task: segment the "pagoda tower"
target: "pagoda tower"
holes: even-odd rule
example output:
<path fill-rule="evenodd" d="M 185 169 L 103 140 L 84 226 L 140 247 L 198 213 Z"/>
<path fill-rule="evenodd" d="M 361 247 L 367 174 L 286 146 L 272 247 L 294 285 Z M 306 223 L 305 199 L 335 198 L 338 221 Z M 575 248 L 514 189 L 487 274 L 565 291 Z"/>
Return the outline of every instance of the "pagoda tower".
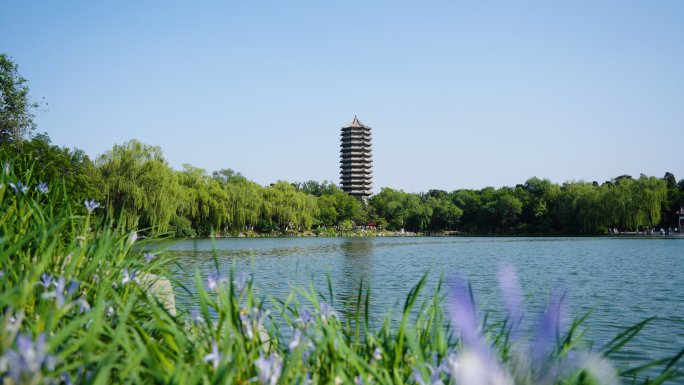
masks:
<path fill-rule="evenodd" d="M 372 172 L 371 133 L 371 128 L 363 124 L 359 121 L 356 115 L 351 124 L 341 128 L 341 189 L 352 196 L 359 197 L 366 201 L 372 194 L 371 190 Z"/>

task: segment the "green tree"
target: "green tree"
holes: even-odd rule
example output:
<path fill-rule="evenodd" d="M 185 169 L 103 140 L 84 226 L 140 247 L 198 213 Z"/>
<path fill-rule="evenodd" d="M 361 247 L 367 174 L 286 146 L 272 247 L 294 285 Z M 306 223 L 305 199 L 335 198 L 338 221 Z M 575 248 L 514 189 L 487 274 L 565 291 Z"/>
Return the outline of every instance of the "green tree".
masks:
<path fill-rule="evenodd" d="M 227 200 L 227 194 L 216 179 L 211 178 L 204 169 L 194 167 L 189 164 L 183 164 L 183 171 L 176 173 L 177 179 L 183 190 L 177 211 L 178 214 L 187 218 L 190 222 L 195 230 L 199 230 L 200 235 L 210 235 L 211 229 L 220 230 L 224 224 L 228 223 L 229 217 L 225 203 Z"/>
<path fill-rule="evenodd" d="M 478 192 L 480 191 L 463 189 L 461 190 L 456 190 L 450 194 L 450 198 L 454 204 L 456 206 L 463 211 L 460 221 L 464 229 L 471 232 L 476 226 L 478 213 L 483 204 L 482 198 Z"/>
<path fill-rule="evenodd" d="M 423 203 L 418 194 L 405 194 L 403 205 L 406 213 L 405 227 L 412 231 L 422 231 L 426 229 L 430 223 L 433 212 L 432 207 Z"/>
<path fill-rule="evenodd" d="M 375 210 L 387 223 L 387 228 L 394 231 L 405 227 L 408 210 L 407 204 L 409 195 L 415 195 L 415 194 L 408 194 L 401 190 L 394 190 L 390 188 L 382 188 L 381 193 L 371 197 L 369 204 L 373 206 Z M 416 195 L 416 198 L 419 202 L 420 198 Z"/>
<path fill-rule="evenodd" d="M 264 188 L 263 193 L 264 200 L 263 213 L 265 217 L 270 219 L 279 224 L 280 227 L 286 229 L 293 229 L 300 228 L 309 229 L 313 224 L 317 209 L 317 205 L 316 198 L 311 195 L 298 192 L 294 186 L 284 181 L 279 181 L 271 186 Z"/>
<path fill-rule="evenodd" d="M 464 212 L 453 203 L 446 194 L 440 199 L 436 199 L 431 196 L 425 201 L 425 205 L 431 208 L 432 214 L 428 228 L 432 230 L 441 230 L 454 228 L 457 222 Z"/>
<path fill-rule="evenodd" d="M 684 195 L 680 189 L 680 187 L 677 183 L 675 176 L 671 172 L 666 172 L 664 177 L 662 179 L 666 182 L 667 194 L 666 199 L 661 202 L 661 216 L 660 227 L 679 227 L 677 212 L 682 204 L 684 204 Z"/>
<path fill-rule="evenodd" d="M 518 198 L 508 194 L 500 194 L 500 196 L 494 200 L 490 201 L 483 206 L 480 211 L 480 221 L 484 224 L 488 224 L 499 223 L 505 230 L 509 229 L 522 211 L 522 204 Z"/>
<path fill-rule="evenodd" d="M 96 164 L 101 171 L 104 182 L 103 190 L 107 212 L 112 216 L 116 218 L 124 207 L 121 225 L 130 229 L 152 227 L 151 233 L 162 233 L 167 231 L 169 223 L 176 211 L 179 201 L 180 190 L 176 175 L 164 158 L 160 147 L 147 145 L 134 139 L 121 145 L 115 145 L 112 150 L 106 152 L 97 159 Z"/>
<path fill-rule="evenodd" d="M 324 195 L 319 197 L 318 198 L 318 207 L 319 209 L 317 217 L 319 224 L 327 226 L 332 226 L 338 223 L 338 219 L 339 215 L 336 208 L 338 204 L 336 197 L 333 195 Z"/>
<path fill-rule="evenodd" d="M 677 183 L 675 176 L 671 173 L 670 172 L 666 172 L 664 177 L 663 178 L 666 182 L 666 188 L 669 189 L 674 189 L 678 188 Z"/>
<path fill-rule="evenodd" d="M 28 81 L 19 74 L 17 64 L 13 63 L 10 57 L 1 52 L 0 57 L 0 143 L 6 143 L 10 141 L 21 141 L 30 131 L 35 129 L 36 126 L 33 120 L 35 116 L 34 111 L 40 104 L 30 101 L 29 94 L 29 88 L 24 84 Z"/>
<path fill-rule="evenodd" d="M 101 189 L 102 179 L 99 171 L 81 149 L 61 148 L 52 144 L 48 134 L 38 134 L 34 138 L 20 142 L 16 141 L 8 142 L 1 146 L 1 150 L 4 154 L 3 158 L 9 161 L 13 159 L 17 161 L 21 160 L 28 165 L 28 157 L 31 164 L 42 174 L 41 178 L 45 181 L 56 179 L 64 183 L 67 193 L 81 203 L 86 199 L 94 199 L 99 201 L 103 198 Z M 77 211 L 85 210 L 79 203 Z"/>
<path fill-rule="evenodd" d="M 224 202 L 227 214 L 227 223 L 233 232 L 237 233 L 244 230 L 248 226 L 253 226 L 257 225 L 260 218 L 271 219 L 271 215 L 265 214 L 265 207 L 270 207 L 266 201 L 265 196 L 265 188 L 249 180 L 244 178 L 240 179 L 234 179 L 223 187 L 227 195 L 227 199 Z"/>
<path fill-rule="evenodd" d="M 248 180 L 239 172 L 236 172 L 229 168 L 227 169 L 222 169 L 218 171 L 214 171 L 212 174 L 212 178 L 222 186 L 225 186 L 226 184 L 233 183 L 240 181 L 244 181 Z"/>

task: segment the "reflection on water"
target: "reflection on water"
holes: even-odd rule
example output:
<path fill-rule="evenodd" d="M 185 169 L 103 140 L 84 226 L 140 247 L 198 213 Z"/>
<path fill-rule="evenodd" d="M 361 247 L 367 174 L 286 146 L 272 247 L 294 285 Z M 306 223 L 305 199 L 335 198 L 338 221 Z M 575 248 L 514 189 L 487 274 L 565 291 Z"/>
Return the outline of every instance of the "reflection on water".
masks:
<path fill-rule="evenodd" d="M 377 246 L 377 242 L 368 242 L 363 239 L 353 238 L 343 238 L 344 242 L 340 246 L 340 250 L 343 263 L 341 277 L 341 285 L 344 286 L 338 298 L 339 302 L 346 305 L 339 311 L 343 319 L 348 319 L 354 325 L 355 318 L 362 319 L 365 317 L 365 305 L 362 283 L 367 289 L 370 283 L 370 279 L 372 258 L 374 250 Z M 370 307 L 374 306 L 374 301 L 370 300 L 368 306 Z"/>
<path fill-rule="evenodd" d="M 572 238 L 288 238 L 264 239 L 216 239 L 216 252 L 221 273 L 228 274 L 233 263 L 237 272 L 247 271 L 254 279 L 261 292 L 282 300 L 292 291 L 292 284 L 307 289 L 311 283 L 328 298 L 327 270 L 330 276 L 336 310 L 345 318 L 347 306 L 355 310 L 360 282 L 371 285 L 371 317 L 381 318 L 391 309 L 399 309 L 411 287 L 430 269 L 426 292 L 435 287 L 441 273 L 459 274 L 470 279 L 474 288 L 478 305 L 483 304 L 493 318 L 501 317 L 502 306 L 495 273 L 502 260 L 515 264 L 524 292 L 530 293 L 529 308 L 535 312 L 544 304 L 551 287 L 562 281 L 569 289 L 571 315 L 579 315 L 597 306 L 589 320 L 591 327 L 587 336 L 601 346 L 623 329 L 651 316 L 659 317 L 625 348 L 619 359 L 632 364 L 676 354 L 684 345 L 684 291 L 680 288 L 684 279 L 684 240 L 658 239 Z M 178 261 L 177 278 L 193 291 L 195 270 L 199 270 L 203 278 L 215 268 L 211 239 L 189 239 L 170 245 L 169 251 Z M 188 296 L 179 295 L 179 306 L 187 308 L 195 307 Z"/>

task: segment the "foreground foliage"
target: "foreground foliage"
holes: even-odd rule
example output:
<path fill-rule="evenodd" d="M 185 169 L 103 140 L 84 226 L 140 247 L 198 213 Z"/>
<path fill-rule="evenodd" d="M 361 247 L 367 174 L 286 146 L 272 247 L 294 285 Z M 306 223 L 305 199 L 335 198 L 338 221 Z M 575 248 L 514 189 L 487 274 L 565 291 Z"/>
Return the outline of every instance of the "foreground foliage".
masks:
<path fill-rule="evenodd" d="M 162 250 L 143 251 L 146 241 L 137 240 L 137 235 L 98 218 L 102 208 L 93 199 L 74 207 L 59 180 L 41 181 L 42 173 L 34 164 L 16 164 L 3 169 L 0 185 L 0 357 L 0 381 L 5 384 L 193 383 L 328 384 L 354 383 L 359 384 L 553 384 L 617 383 L 619 376 L 636 378 L 644 370 L 658 365 L 658 375 L 648 383 L 657 384 L 682 375 L 675 368 L 680 357 L 666 358 L 638 368 L 614 368 L 608 360 L 644 326 L 646 321 L 628 330 L 600 350 L 591 350 L 582 339 L 581 318 L 568 325 L 560 323 L 564 300 L 562 292 L 552 293 L 548 308 L 538 316 L 528 316 L 512 267 L 501 268 L 500 279 L 509 317 L 503 322 L 488 323 L 480 317 L 471 288 L 458 276 L 438 285 L 432 295 L 425 293 L 426 274 L 409 293 L 400 315 L 379 321 L 369 318 L 370 289 L 361 284 L 355 302 L 347 304 L 336 302 L 332 292 L 320 293 L 315 288 L 295 289 L 285 301 L 266 297 L 245 274 L 225 277 L 217 271 L 195 273 L 196 295 L 189 292 L 198 308 L 177 315 L 162 303 L 160 292 L 150 289 L 158 278 L 169 278 L 178 290 L 186 290 L 164 268 L 171 262 Z M 346 307 L 344 317 L 331 306 Z"/>

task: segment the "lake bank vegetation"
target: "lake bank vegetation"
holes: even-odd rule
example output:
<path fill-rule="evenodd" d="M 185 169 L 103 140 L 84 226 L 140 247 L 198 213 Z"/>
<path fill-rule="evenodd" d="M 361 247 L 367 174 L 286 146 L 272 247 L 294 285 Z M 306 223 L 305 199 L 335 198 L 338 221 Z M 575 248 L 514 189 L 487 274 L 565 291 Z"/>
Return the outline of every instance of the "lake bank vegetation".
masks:
<path fill-rule="evenodd" d="M 588 314 L 567 322 L 564 313 L 568 299 L 562 288 L 552 291 L 545 309 L 527 310 L 513 266 L 501 265 L 499 277 L 505 308 L 503 319 L 495 319 L 480 309 L 475 291 L 457 275 L 441 281 L 430 294 L 425 287 L 427 274 L 418 278 L 397 315 L 379 319 L 370 318 L 370 287 L 361 280 L 356 298 L 343 301 L 330 290 L 295 288 L 286 299 L 271 298 L 247 275 L 220 268 L 217 259 L 211 271 L 195 271 L 195 291 L 188 290 L 167 270 L 174 262 L 164 249 L 153 249 L 153 240 L 139 240 L 135 231 L 125 228 L 126 212 L 116 221 L 102 216 L 107 211 L 91 198 L 84 203 L 68 194 L 68 183 L 61 177 L 50 176 L 35 157 L 24 161 L 16 159 L 0 171 L 0 211 L 2 215 L 0 245 L 0 382 L 4 384 L 49 384 L 166 383 L 189 384 L 430 384 L 506 385 L 519 384 L 618 384 L 621 379 L 637 384 L 659 384 L 683 376 L 678 364 L 684 352 L 638 365 L 617 364 L 612 361 L 649 320 L 622 331 L 611 341 L 596 347 L 585 339 L 583 326 Z M 171 312 L 152 287 L 155 278 L 169 279 L 194 307 Z"/>
<path fill-rule="evenodd" d="M 92 161 L 83 151 L 53 146 L 47 134 L 39 134 L 28 140 L 2 142 L 0 156 L 3 163 L 36 161 L 47 177 L 60 177 L 71 197 L 81 200 L 94 199 L 104 205 L 104 212 L 128 229 L 138 229 L 142 235 L 165 234 L 175 236 L 194 236 L 254 234 L 285 235 L 292 233 L 323 235 L 342 235 L 356 228 L 371 229 L 386 235 L 394 232 L 437 233 L 454 230 L 476 235 L 602 235 L 615 228 L 625 231 L 677 227 L 676 212 L 684 202 L 684 179 L 677 183 L 673 174 L 668 173 L 662 178 L 642 175 L 637 178 L 624 175 L 603 183 L 578 181 L 555 184 L 546 179 L 531 178 L 515 187 L 485 188 L 480 190 L 464 189 L 453 191 L 433 190 L 418 194 L 387 188 L 370 198 L 366 204 L 348 195 L 332 182 L 278 182 L 263 187 L 231 169 L 209 172 L 187 164 L 175 171 L 164 158 L 161 148 L 144 144 L 134 140 L 118 145 Z"/>

